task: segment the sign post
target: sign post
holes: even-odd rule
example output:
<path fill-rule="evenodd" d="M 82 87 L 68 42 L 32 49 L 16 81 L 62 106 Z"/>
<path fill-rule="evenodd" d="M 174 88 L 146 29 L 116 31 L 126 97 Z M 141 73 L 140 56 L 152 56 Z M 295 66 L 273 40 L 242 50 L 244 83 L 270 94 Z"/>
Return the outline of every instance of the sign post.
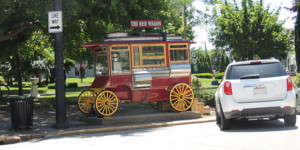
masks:
<path fill-rule="evenodd" d="M 64 69 L 63 48 L 63 43 L 62 22 L 62 0 L 54 0 L 54 11 L 48 13 L 48 29 L 49 33 L 55 33 L 55 82 L 56 102 L 56 124 L 53 126 L 58 129 L 65 129 L 69 127 L 67 122 L 66 113 L 65 91 L 65 82 Z"/>

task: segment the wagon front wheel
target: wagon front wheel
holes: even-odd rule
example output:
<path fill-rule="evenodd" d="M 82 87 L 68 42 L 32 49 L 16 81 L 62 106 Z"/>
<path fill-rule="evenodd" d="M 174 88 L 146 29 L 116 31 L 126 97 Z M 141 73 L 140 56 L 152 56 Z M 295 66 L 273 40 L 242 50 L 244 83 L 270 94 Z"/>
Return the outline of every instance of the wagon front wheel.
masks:
<path fill-rule="evenodd" d="M 97 111 L 101 116 L 106 117 L 110 116 L 114 114 L 118 108 L 118 105 L 119 101 L 117 96 L 114 92 L 110 91 L 103 91 L 99 93 L 96 99 L 95 106 Z"/>
<path fill-rule="evenodd" d="M 180 83 L 178 84 L 177 84 L 171 89 L 169 99 L 170 99 L 170 103 L 173 109 L 175 109 L 177 111 L 185 111 L 189 109 L 192 105 L 194 100 L 194 93 L 192 89 L 188 84 L 184 83 Z"/>
<path fill-rule="evenodd" d="M 89 114 L 92 108 L 92 106 L 95 102 L 96 95 L 93 91 L 89 90 L 85 90 L 87 91 L 84 91 L 79 95 L 77 103 L 78 105 L 78 107 L 82 113 L 87 114 Z"/>

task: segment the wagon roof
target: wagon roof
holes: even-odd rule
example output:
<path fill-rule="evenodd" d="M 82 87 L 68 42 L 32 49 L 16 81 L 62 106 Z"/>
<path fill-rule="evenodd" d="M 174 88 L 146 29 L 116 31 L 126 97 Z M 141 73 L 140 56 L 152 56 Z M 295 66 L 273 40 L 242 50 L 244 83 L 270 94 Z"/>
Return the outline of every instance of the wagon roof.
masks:
<path fill-rule="evenodd" d="M 149 43 L 153 44 L 162 43 L 185 43 L 192 44 L 197 42 L 189 41 L 180 40 L 172 41 L 163 41 L 151 40 L 153 41 L 145 40 L 141 40 L 139 41 L 108 41 L 104 42 L 90 43 L 84 44 L 77 46 L 73 47 L 76 48 L 92 48 L 104 45 L 119 44 L 144 44 Z"/>
<path fill-rule="evenodd" d="M 125 32 L 111 32 L 113 33 L 109 33 L 107 38 L 103 40 L 105 41 L 104 42 L 90 43 L 80 45 L 75 47 L 76 48 L 90 48 L 97 47 L 102 45 L 121 44 L 142 44 L 146 43 L 150 44 L 161 43 L 194 43 L 196 42 L 187 41 L 184 39 L 179 35 L 171 35 L 156 33 L 146 33 L 129 35 Z M 163 41 L 163 37 L 165 36 L 165 41 Z"/>

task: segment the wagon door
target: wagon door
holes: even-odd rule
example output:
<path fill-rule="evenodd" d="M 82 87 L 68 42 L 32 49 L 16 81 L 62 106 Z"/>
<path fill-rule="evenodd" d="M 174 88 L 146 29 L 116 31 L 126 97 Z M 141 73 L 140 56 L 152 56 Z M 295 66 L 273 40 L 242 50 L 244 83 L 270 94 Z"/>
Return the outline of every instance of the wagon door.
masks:
<path fill-rule="evenodd" d="M 112 88 L 117 92 L 129 92 L 129 91 L 131 87 L 132 78 L 131 74 L 130 55 L 129 45 L 113 45 L 110 47 L 110 51 L 111 71 L 111 88 Z M 119 95 L 118 96 L 119 98 L 123 97 L 123 96 Z M 126 96 L 124 96 L 124 97 L 128 97 L 128 95 Z M 126 93 L 122 93 L 124 94 L 126 95 Z"/>

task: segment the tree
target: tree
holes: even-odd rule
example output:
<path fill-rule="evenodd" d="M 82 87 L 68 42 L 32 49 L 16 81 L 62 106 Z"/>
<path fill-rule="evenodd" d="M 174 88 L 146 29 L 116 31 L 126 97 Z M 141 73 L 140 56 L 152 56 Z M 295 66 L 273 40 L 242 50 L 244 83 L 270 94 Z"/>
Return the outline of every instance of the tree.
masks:
<path fill-rule="evenodd" d="M 230 51 L 234 58 L 241 58 L 249 60 L 254 59 L 275 57 L 281 59 L 286 58 L 288 52 L 291 48 L 289 41 L 289 35 L 283 27 L 283 21 L 278 21 L 278 15 L 280 8 L 275 11 L 270 11 L 270 7 L 264 8 L 263 5 L 263 1 L 258 2 L 254 2 L 251 0 L 243 0 L 240 7 L 236 2 L 232 3 L 225 1 L 225 3 L 220 6 L 220 10 L 215 12 L 212 19 L 215 24 L 215 26 L 210 33 L 212 37 L 211 39 L 215 46 L 225 48 L 226 51 Z"/>
<path fill-rule="evenodd" d="M 73 49 L 72 47 L 83 43 L 103 41 L 107 33 L 115 31 L 137 32 L 141 29 L 130 29 L 129 20 L 140 19 L 159 19 L 163 20 L 165 30 L 174 34 L 178 33 L 183 25 L 183 20 L 172 14 L 172 12 L 180 13 L 177 8 L 169 2 L 172 0 L 145 0 L 141 1 L 133 0 L 115 0 L 107 1 L 103 0 L 95 1 L 86 1 L 64 0 L 63 10 L 64 44 L 65 68 L 67 69 L 76 62 L 80 63 L 87 60 L 91 60 L 91 54 L 85 50 L 81 49 Z M 22 95 L 22 79 L 25 74 L 22 66 L 24 66 L 31 63 L 35 57 L 26 57 L 34 52 L 28 46 L 28 41 L 33 41 L 32 38 L 38 30 L 46 37 L 41 42 L 53 43 L 53 35 L 48 36 L 47 29 L 47 12 L 53 9 L 53 0 L 36 1 L 32 0 L 19 0 L 15 1 L 7 0 L 2 0 L 0 4 L 0 45 L 1 51 L 0 60 L 3 61 L 10 60 L 11 66 L 15 68 L 16 74 L 19 85 L 19 94 Z M 50 55 L 53 51 L 53 44 L 49 44 Z M 187 33 L 192 33 L 191 28 L 186 28 L 188 29 Z M 172 31 L 168 29 L 172 27 Z M 150 30 L 154 29 L 146 29 Z"/>
<path fill-rule="evenodd" d="M 4 51 L 9 51 L 14 49 L 14 54 L 10 54 L 12 56 L 0 58 L 1 62 L 7 62 L 7 65 L 11 67 L 7 76 L 5 76 L 7 81 L 10 80 L 11 76 L 15 77 L 18 82 L 19 91 L 19 95 L 23 95 L 22 85 L 22 81 L 24 78 L 27 79 L 34 76 L 41 78 L 41 72 L 46 73 L 45 69 L 49 69 L 49 65 L 53 65 L 53 53 L 51 54 L 52 49 L 50 48 L 51 46 L 48 36 L 43 34 L 42 30 L 37 30 L 31 34 L 27 34 L 23 35 L 23 34 L 28 32 L 27 30 L 13 38 L 15 39 L 3 42 L 6 46 L 1 48 Z M 38 63 L 34 60 L 44 60 Z M 12 42 L 15 42 L 19 44 L 13 44 Z"/>
<path fill-rule="evenodd" d="M 226 63 L 225 59 L 226 55 L 224 58 L 225 53 L 223 53 L 221 57 L 221 60 L 220 65 L 218 71 L 220 72 L 224 72 L 226 68 Z"/>

